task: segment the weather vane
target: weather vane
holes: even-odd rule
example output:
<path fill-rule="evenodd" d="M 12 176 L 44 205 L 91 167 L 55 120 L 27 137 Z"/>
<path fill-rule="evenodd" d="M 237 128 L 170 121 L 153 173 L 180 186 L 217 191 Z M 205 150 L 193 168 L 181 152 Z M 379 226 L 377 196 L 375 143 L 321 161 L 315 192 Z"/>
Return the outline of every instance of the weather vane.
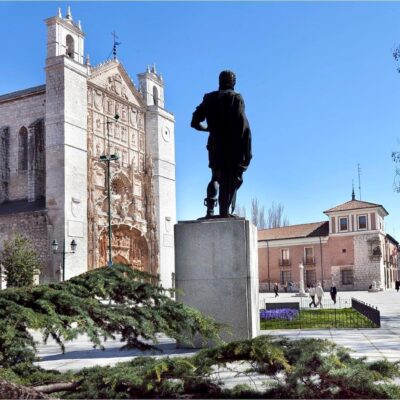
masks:
<path fill-rule="evenodd" d="M 113 49 L 112 51 L 113 55 L 113 59 L 116 60 L 117 58 L 117 46 L 122 44 L 121 42 L 117 42 L 118 36 L 116 34 L 115 30 L 111 33 L 113 37 Z"/>

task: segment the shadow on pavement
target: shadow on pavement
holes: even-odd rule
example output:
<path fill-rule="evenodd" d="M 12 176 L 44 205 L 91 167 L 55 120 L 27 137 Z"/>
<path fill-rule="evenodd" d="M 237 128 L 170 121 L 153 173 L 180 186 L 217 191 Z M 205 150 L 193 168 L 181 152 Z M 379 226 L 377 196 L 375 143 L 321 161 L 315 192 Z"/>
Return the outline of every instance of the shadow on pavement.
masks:
<path fill-rule="evenodd" d="M 107 348 L 104 350 L 98 349 L 82 350 L 72 351 L 53 355 L 49 355 L 40 357 L 40 362 L 51 361 L 77 359 L 117 358 L 141 356 L 151 356 L 158 355 L 160 356 L 173 354 L 176 355 L 192 353 L 196 351 L 196 349 L 177 349 L 176 344 L 174 343 L 164 343 L 156 345 L 158 350 L 143 351 L 136 349 L 126 349 L 120 350 L 123 345 L 121 342 L 121 347 Z"/>

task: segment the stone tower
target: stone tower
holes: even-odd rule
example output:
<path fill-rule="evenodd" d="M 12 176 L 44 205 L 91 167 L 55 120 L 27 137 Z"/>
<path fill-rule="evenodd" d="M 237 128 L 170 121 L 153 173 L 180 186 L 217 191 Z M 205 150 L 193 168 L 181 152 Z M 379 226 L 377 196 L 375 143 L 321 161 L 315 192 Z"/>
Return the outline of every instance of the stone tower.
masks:
<path fill-rule="evenodd" d="M 48 211 L 48 231 L 50 240 L 56 239 L 61 248 L 65 242 L 65 250 L 70 251 L 70 243 L 74 238 L 77 243 L 77 249 L 75 254 L 67 254 L 65 261 L 65 279 L 87 271 L 87 77 L 88 73 L 87 68 L 83 63 L 84 57 L 84 34 L 79 23 L 74 23 L 69 6 L 66 16 L 62 17 L 60 9 L 57 16 L 45 20 L 47 27 L 46 90 L 45 123 L 46 160 L 46 207 Z M 48 276 L 57 279 L 61 255 L 56 254 L 53 258 Z"/>
<path fill-rule="evenodd" d="M 138 75 L 140 90 L 147 106 L 146 117 L 146 151 L 149 156 L 152 167 L 154 202 L 157 240 L 159 247 L 160 283 L 166 288 L 174 287 L 173 275 L 175 270 L 174 249 L 174 226 L 176 222 L 176 204 L 175 171 L 174 116 L 164 108 L 164 85 L 162 76 L 153 68 L 147 68 L 146 72 Z"/>

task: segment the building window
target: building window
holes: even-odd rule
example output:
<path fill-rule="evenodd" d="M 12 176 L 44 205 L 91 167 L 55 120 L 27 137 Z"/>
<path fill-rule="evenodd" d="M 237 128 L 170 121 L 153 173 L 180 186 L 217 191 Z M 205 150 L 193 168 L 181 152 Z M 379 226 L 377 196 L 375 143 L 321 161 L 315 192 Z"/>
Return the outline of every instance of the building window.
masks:
<path fill-rule="evenodd" d="M 74 40 L 72 36 L 71 35 L 67 35 L 66 38 L 66 55 L 71 58 L 74 59 Z"/>
<path fill-rule="evenodd" d="M 18 143 L 19 150 L 18 151 L 18 171 L 21 172 L 26 171 L 28 167 L 28 133 L 27 128 L 23 127 L 22 127 L 19 132 Z"/>
<path fill-rule="evenodd" d="M 305 270 L 305 280 L 306 286 L 316 285 L 316 271 L 314 270 Z"/>
<path fill-rule="evenodd" d="M 290 256 L 289 249 L 282 249 L 281 252 L 281 256 L 280 265 L 283 266 L 287 266 L 291 265 L 290 262 Z"/>
<path fill-rule="evenodd" d="M 341 270 L 341 275 L 342 285 L 354 285 L 353 270 L 351 269 L 347 270 Z"/>
<path fill-rule="evenodd" d="M 153 86 L 153 99 L 154 105 L 158 105 L 158 90 L 156 86 Z"/>
<path fill-rule="evenodd" d="M 306 247 L 304 250 L 304 255 L 303 264 L 305 265 L 309 265 L 314 264 L 314 259 L 313 248 L 311 247 Z"/>
<path fill-rule="evenodd" d="M 358 230 L 366 230 L 367 228 L 367 216 L 365 215 L 359 215 L 358 218 Z"/>
<path fill-rule="evenodd" d="M 339 219 L 339 231 L 343 232 L 344 231 L 348 231 L 348 217 L 342 217 L 340 218 Z"/>
<path fill-rule="evenodd" d="M 283 286 L 285 283 L 289 283 L 291 280 L 291 271 L 280 271 L 280 282 Z"/>

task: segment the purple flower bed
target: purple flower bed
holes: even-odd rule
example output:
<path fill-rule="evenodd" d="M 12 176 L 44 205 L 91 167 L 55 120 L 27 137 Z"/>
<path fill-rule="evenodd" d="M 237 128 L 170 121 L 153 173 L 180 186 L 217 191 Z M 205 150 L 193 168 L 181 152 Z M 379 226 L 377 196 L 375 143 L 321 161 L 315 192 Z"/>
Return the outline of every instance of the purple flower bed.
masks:
<path fill-rule="evenodd" d="M 265 320 L 272 320 L 276 319 L 285 320 L 291 320 L 295 319 L 298 315 L 299 311 L 295 309 L 283 308 L 285 309 L 280 309 L 264 310 L 260 311 L 260 319 Z"/>

